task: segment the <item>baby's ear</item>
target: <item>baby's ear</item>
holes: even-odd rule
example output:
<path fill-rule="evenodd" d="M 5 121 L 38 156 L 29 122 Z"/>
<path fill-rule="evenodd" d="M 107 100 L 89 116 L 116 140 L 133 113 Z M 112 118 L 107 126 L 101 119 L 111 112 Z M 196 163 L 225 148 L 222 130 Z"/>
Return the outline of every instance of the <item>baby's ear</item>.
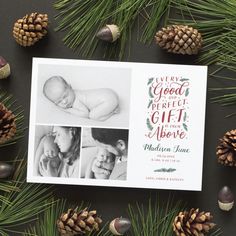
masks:
<path fill-rule="evenodd" d="M 126 144 L 124 140 L 118 140 L 116 143 L 116 147 L 121 151 L 122 151 L 126 150 L 127 146 L 126 148 Z"/>

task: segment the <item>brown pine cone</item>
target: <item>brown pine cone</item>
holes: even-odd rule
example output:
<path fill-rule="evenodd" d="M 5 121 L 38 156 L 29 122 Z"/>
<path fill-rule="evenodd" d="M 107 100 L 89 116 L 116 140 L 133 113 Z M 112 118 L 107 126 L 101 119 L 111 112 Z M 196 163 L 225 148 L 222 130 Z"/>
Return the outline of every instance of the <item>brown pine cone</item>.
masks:
<path fill-rule="evenodd" d="M 15 134 L 16 132 L 16 128 L 15 115 L 11 112 L 13 111 L 8 110 L 4 105 L 5 104 L 0 103 L 0 144 L 2 144 L 6 142 L 12 138 Z"/>
<path fill-rule="evenodd" d="M 17 20 L 14 25 L 13 31 L 13 35 L 17 43 L 24 47 L 33 45 L 38 41 L 44 36 L 47 34 L 48 22 L 48 15 L 46 14 L 32 13 L 28 15 L 26 15 L 22 18 Z"/>
<path fill-rule="evenodd" d="M 197 54 L 201 48 L 202 44 L 202 37 L 198 30 L 188 26 L 182 25 L 171 25 L 164 28 L 163 28 L 156 33 L 155 38 L 156 42 L 161 48 L 165 49 L 169 52 L 176 54 L 189 54 L 187 55 Z"/>
<path fill-rule="evenodd" d="M 83 235 L 87 233 L 88 232 L 95 231 L 99 231 L 99 227 L 102 222 L 101 218 L 97 216 L 97 214 L 95 210 L 91 211 L 88 211 L 86 207 L 84 210 L 77 212 L 77 210 L 69 209 L 68 209 L 67 213 L 63 213 L 59 219 L 57 220 L 57 224 L 58 230 L 61 236 L 68 236 Z"/>
<path fill-rule="evenodd" d="M 199 209 L 193 209 L 193 208 L 188 212 L 189 211 L 180 212 L 175 218 L 173 224 L 173 230 L 177 236 L 203 236 L 211 230 L 215 225 L 214 223 L 210 222 L 211 221 L 213 217 L 212 216 L 209 212 L 199 212 Z"/>
<path fill-rule="evenodd" d="M 236 166 L 236 129 L 226 132 L 225 134 L 220 140 L 220 142 L 216 149 L 217 149 L 216 153 L 218 158 L 218 162 L 223 165 L 228 166 Z"/>

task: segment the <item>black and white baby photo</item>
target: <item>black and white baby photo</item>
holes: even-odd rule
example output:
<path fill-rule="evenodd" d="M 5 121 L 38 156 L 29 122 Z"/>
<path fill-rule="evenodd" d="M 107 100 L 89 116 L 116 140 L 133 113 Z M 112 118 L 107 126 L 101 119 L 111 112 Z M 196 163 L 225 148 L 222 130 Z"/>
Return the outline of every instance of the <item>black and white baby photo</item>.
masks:
<path fill-rule="evenodd" d="M 79 172 L 80 164 L 79 166 L 80 159 L 81 127 L 55 126 L 50 126 L 38 125 L 35 127 L 35 131 L 34 154 L 35 152 L 34 161 L 34 170 L 33 172 L 35 176 L 50 177 L 62 177 L 79 178 L 80 174 Z"/>
<path fill-rule="evenodd" d="M 97 179 L 110 180 L 126 180 L 127 178 L 128 147 L 128 130 L 124 129 L 116 129 L 94 128 L 83 128 L 82 137 L 81 162 L 81 178 Z"/>
<path fill-rule="evenodd" d="M 128 128 L 129 124 L 130 89 L 131 77 L 131 69 L 121 68 L 114 68 L 68 65 L 56 65 L 38 64 L 37 98 L 36 106 L 37 104 L 36 121 L 38 123 L 56 123 L 68 125 L 78 125 L 110 127 L 123 127 Z"/>

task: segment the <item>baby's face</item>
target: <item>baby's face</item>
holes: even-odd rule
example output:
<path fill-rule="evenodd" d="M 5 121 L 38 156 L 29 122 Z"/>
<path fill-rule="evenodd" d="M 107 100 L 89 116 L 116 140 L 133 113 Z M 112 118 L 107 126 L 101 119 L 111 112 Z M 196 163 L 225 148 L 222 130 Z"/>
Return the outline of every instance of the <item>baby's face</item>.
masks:
<path fill-rule="evenodd" d="M 74 91 L 69 84 L 66 84 L 61 81 L 52 81 L 48 86 L 46 91 L 45 92 L 46 97 L 58 106 L 64 109 L 71 108 L 73 105 L 75 99 L 75 95 Z"/>
<path fill-rule="evenodd" d="M 101 162 L 105 162 L 109 163 L 114 161 L 114 159 L 115 155 L 107 151 L 106 149 L 100 148 L 97 155 L 97 159 Z"/>
<path fill-rule="evenodd" d="M 71 108 L 73 105 L 75 99 L 75 95 L 74 90 L 70 87 L 72 86 L 67 86 L 64 90 L 60 97 L 54 102 L 56 105 L 60 107 L 65 109 L 67 108 Z"/>

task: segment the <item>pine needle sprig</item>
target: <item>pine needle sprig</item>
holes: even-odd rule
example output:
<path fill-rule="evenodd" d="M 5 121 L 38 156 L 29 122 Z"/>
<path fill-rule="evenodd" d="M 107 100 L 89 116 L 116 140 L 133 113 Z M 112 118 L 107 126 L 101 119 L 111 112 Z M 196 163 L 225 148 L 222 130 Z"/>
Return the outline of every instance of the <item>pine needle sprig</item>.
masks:
<path fill-rule="evenodd" d="M 217 65 L 217 69 L 210 75 L 216 78 L 230 80 L 235 80 L 236 56 L 236 47 L 235 43 L 236 35 L 236 20 L 235 16 L 236 8 L 236 1 L 226 0 L 220 0 L 216 1 L 212 0 L 199 0 L 195 1 L 185 0 L 172 0 L 172 8 L 178 11 L 178 16 L 181 15 L 183 19 L 179 20 L 177 17 L 169 21 L 176 23 L 182 23 L 191 25 L 199 30 L 203 35 L 203 48 L 199 58 L 198 62 L 209 65 L 213 64 Z M 212 101 L 221 104 L 222 106 L 235 105 L 236 103 L 236 96 L 234 88 L 227 88 L 211 89 L 211 91 L 217 92 L 224 91 L 227 93 L 213 98 Z M 221 72 L 223 68 L 225 73 L 227 71 L 233 77 L 222 76 Z"/>
<path fill-rule="evenodd" d="M 16 134 L 9 140 L 4 143 L 0 144 L 0 147 L 9 146 L 7 145 L 15 144 L 20 138 L 24 137 L 24 133 L 26 129 L 23 124 L 24 120 L 24 118 L 23 109 L 19 106 L 16 105 L 16 100 L 14 100 L 13 96 L 8 94 L 8 93 L 1 90 L 0 91 L 0 103 L 4 104 L 4 105 L 7 109 L 11 110 L 14 115 L 15 115 L 16 129 Z"/>
<path fill-rule="evenodd" d="M 15 191 L 7 192 L 3 193 L 3 197 L 7 200 L 5 201 L 1 201 L 0 206 L 0 231 L 1 235 L 8 235 L 14 232 L 18 232 L 16 227 L 24 225 L 36 219 L 39 213 L 44 211 L 47 206 L 45 203 L 46 200 L 51 198 L 51 194 L 48 188 L 42 185 L 38 184 L 30 184 L 25 182 L 26 162 L 24 158 L 17 163 L 17 167 L 14 174 L 12 184 L 16 188 L 20 191 Z"/>
<path fill-rule="evenodd" d="M 47 205 L 48 205 L 47 209 L 46 209 L 36 222 L 36 224 L 32 226 L 28 227 L 30 228 L 26 230 L 23 235 L 27 236 L 31 235 L 35 235 L 35 236 L 39 235 L 40 236 L 44 235 L 57 236 L 58 234 L 57 225 L 56 227 L 56 222 L 58 218 L 62 213 L 64 210 L 65 212 L 66 200 L 59 200 L 55 201 L 52 199 L 51 201 L 47 201 L 46 204 Z"/>
<path fill-rule="evenodd" d="M 141 42 L 149 44 L 152 42 L 153 42 L 153 38 L 161 21 L 164 15 L 165 16 L 167 17 L 168 13 L 170 6 L 171 0 L 154 0 L 147 4 L 145 10 L 146 15 L 145 20 L 146 18 L 145 24 L 140 40 Z M 166 19 L 163 20 L 166 21 Z"/>
<path fill-rule="evenodd" d="M 184 204 L 180 201 L 176 201 L 173 196 L 170 195 L 166 201 L 161 201 L 158 196 L 155 200 L 151 199 L 149 201 L 146 209 L 143 204 L 136 203 L 136 205 L 128 205 L 128 212 L 132 227 L 131 228 L 127 235 L 130 236 L 154 236 L 158 235 L 163 236 L 174 236 L 173 229 L 173 223 L 175 218 L 179 213 L 179 212 L 184 210 L 185 208 Z M 219 236 L 223 234 L 220 228 L 217 227 L 211 231 L 208 235 L 211 236 Z"/>
<path fill-rule="evenodd" d="M 40 215 L 38 216 L 39 218 L 34 225 L 30 226 L 23 234 L 25 236 L 43 236 L 47 235 L 54 236 L 58 236 L 58 231 L 56 223 L 58 219 L 62 213 L 67 211 L 67 207 L 68 203 L 65 199 L 58 199 L 56 202 L 52 199 L 51 201 L 47 201 L 46 204 L 48 206 L 44 212 Z M 93 231 L 86 234 L 86 236 L 112 236 L 112 235 L 108 230 L 108 223 L 107 223 L 98 231 L 100 232 L 93 232 Z M 80 211 L 86 208 L 87 205 L 83 202 L 77 207 L 77 211 Z M 76 207 L 70 207 L 74 209 Z"/>
<path fill-rule="evenodd" d="M 169 197 L 169 199 L 164 203 L 158 199 L 154 202 L 150 199 L 146 211 L 144 206 L 137 203 L 136 206 L 128 205 L 128 213 L 131 220 L 131 224 L 132 226 L 130 235 L 135 236 L 143 235 L 144 236 L 169 235 L 173 235 L 172 224 L 176 215 L 184 208 L 181 202 L 174 202 L 173 197 Z"/>
<path fill-rule="evenodd" d="M 100 1 L 92 0 L 69 0 L 58 0 L 54 3 L 54 7 L 59 13 L 54 17 L 58 22 L 58 26 L 56 27 L 56 31 L 65 31 L 66 33 L 63 42 L 67 46 L 75 51 L 78 49 L 78 52 L 82 54 L 82 56 L 90 58 L 94 53 L 96 49 L 99 45 L 105 48 L 104 53 L 104 57 L 111 58 L 120 59 L 120 60 L 124 58 L 128 51 L 128 57 L 130 53 L 131 33 L 135 24 L 141 15 L 145 15 L 147 19 L 144 24 L 144 31 L 142 34 L 141 41 L 145 43 L 152 41 L 156 30 L 159 23 L 168 10 L 170 5 L 170 0 L 104 0 Z M 102 42 L 97 39 L 95 35 L 105 24 L 114 24 L 118 25 L 121 31 L 121 36 L 117 42 L 109 43 Z"/>
<path fill-rule="evenodd" d="M 204 40 L 202 53 L 199 58 L 199 62 L 203 62 L 209 65 L 211 64 L 218 63 L 229 55 L 229 49 L 232 43 L 232 37 L 236 37 L 236 18 L 235 20 L 236 3 L 235 1 L 219 0 L 220 1 L 210 0 L 199 0 L 195 1 L 185 0 L 172 0 L 172 8 L 174 8 L 183 19 L 176 18 L 169 21 L 176 23 L 184 23 L 192 26 L 198 29 L 203 35 Z"/>
<path fill-rule="evenodd" d="M 56 30 L 65 30 L 67 31 L 66 35 L 63 40 L 66 45 L 74 50 L 76 50 L 79 45 L 82 48 L 84 53 L 89 56 L 92 55 L 98 44 L 98 40 L 95 40 L 96 31 L 105 24 L 106 17 L 109 13 L 113 5 L 113 1 L 102 0 L 102 1 L 91 0 L 79 1 L 73 0 L 69 1 L 65 0 L 58 0 L 53 6 L 60 12 L 56 15 L 56 19 L 59 20 L 59 24 Z"/>

